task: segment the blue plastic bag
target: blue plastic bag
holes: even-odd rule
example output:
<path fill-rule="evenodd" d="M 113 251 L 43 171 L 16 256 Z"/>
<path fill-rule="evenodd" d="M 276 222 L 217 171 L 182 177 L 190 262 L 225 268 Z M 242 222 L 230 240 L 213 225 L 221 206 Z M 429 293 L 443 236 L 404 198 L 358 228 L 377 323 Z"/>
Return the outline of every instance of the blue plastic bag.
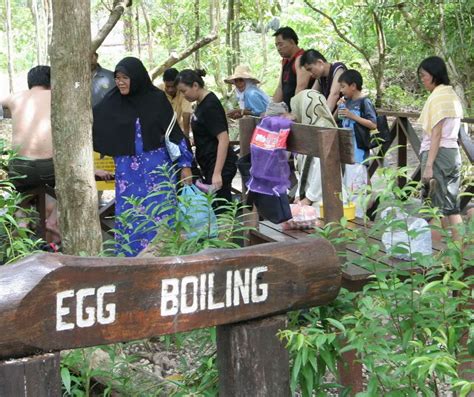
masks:
<path fill-rule="evenodd" d="M 217 237 L 218 233 L 217 223 L 217 219 L 212 207 L 204 193 L 199 190 L 195 185 L 186 185 L 182 190 L 178 204 L 180 212 L 183 216 L 184 220 L 189 226 L 189 230 L 186 234 L 187 238 L 194 238 L 199 235 L 203 237 Z"/>

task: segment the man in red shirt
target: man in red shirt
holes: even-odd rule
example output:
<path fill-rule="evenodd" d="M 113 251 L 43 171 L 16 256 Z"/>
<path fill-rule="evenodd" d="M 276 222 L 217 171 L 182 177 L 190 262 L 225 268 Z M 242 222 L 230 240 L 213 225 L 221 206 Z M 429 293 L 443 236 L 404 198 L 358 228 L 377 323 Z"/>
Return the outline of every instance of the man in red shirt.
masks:
<path fill-rule="evenodd" d="M 293 96 L 304 89 L 311 88 L 314 82 L 311 78 L 311 74 L 301 67 L 300 62 L 300 58 L 304 50 L 298 47 L 298 36 L 292 28 L 288 27 L 282 27 L 273 34 L 275 38 L 275 43 L 277 50 L 282 58 L 282 68 L 278 86 L 273 97 L 273 102 L 285 102 L 290 110 L 290 101 Z"/>

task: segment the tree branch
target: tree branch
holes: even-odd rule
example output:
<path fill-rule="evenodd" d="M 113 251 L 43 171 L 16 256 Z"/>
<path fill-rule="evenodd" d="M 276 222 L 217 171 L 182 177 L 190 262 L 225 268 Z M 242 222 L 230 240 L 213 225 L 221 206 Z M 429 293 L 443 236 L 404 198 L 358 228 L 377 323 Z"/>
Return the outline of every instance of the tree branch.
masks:
<path fill-rule="evenodd" d="M 96 37 L 92 40 L 91 49 L 92 53 L 96 51 L 100 46 L 119 20 L 126 8 L 132 6 L 132 0 L 114 0 L 113 7 L 111 11 L 108 19 L 106 23 L 102 27 L 99 31 Z"/>
<path fill-rule="evenodd" d="M 160 65 L 152 69 L 150 73 L 152 80 L 154 80 L 166 70 L 175 64 L 184 59 L 199 49 L 217 39 L 218 35 L 215 31 L 197 41 L 188 47 L 182 52 L 180 54 L 172 53 L 169 58 Z"/>
<path fill-rule="evenodd" d="M 308 0 L 304 0 L 304 3 L 310 7 L 314 11 L 318 13 L 327 19 L 332 25 L 335 31 L 341 39 L 347 43 L 361 53 L 366 60 L 371 67 L 372 65 L 369 55 L 364 49 L 356 44 L 347 37 L 338 27 L 334 19 L 327 14 L 321 10 L 313 6 Z"/>
<path fill-rule="evenodd" d="M 405 20 L 418 37 L 421 40 L 430 46 L 433 47 L 433 39 L 423 32 L 419 27 L 415 19 L 407 10 L 405 6 L 405 3 L 401 3 L 397 4 L 398 11 L 400 11 L 403 16 Z"/>

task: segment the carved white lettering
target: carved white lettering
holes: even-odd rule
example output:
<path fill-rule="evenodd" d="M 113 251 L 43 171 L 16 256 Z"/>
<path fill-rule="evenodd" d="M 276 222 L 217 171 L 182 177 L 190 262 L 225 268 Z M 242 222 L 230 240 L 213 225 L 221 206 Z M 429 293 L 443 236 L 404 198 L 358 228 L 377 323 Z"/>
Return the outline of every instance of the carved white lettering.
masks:
<path fill-rule="evenodd" d="M 84 288 L 76 291 L 72 290 L 61 291 L 56 294 L 56 331 L 62 331 L 71 330 L 76 327 L 83 328 L 91 327 L 97 324 L 105 325 L 115 323 L 116 315 L 116 303 L 109 303 L 105 304 L 105 294 L 114 294 L 116 289 L 115 285 L 107 285 L 96 288 Z M 75 316 L 71 316 L 76 321 L 72 322 L 65 322 L 64 317 L 71 314 L 71 308 L 75 306 Z M 72 302 L 63 302 L 67 298 L 72 298 Z"/>
<path fill-rule="evenodd" d="M 266 301 L 268 297 L 268 284 L 262 282 L 259 274 L 269 271 L 267 266 L 258 267 L 232 271 L 233 270 L 226 271 L 225 276 L 225 281 L 220 279 L 216 280 L 214 272 L 201 274 L 198 276 L 186 276 L 181 279 L 175 278 L 161 280 L 161 316 L 170 316 L 180 314 L 191 314 L 198 311 L 209 310 L 218 310 L 227 307 L 238 306 L 242 304 L 260 303 Z M 219 282 L 220 288 L 215 288 L 215 282 Z"/>
<path fill-rule="evenodd" d="M 179 308 L 178 294 L 179 292 L 179 280 L 175 278 L 169 279 L 162 280 L 161 307 L 161 316 L 177 315 Z M 172 306 L 168 307 L 170 303 Z"/>
<path fill-rule="evenodd" d="M 74 290 L 68 290 L 57 293 L 56 300 L 56 308 L 57 306 L 56 315 L 56 330 L 59 331 L 69 330 L 74 328 L 74 323 L 69 323 L 63 322 L 63 316 L 70 314 L 70 309 L 67 307 L 63 307 L 63 300 L 66 298 L 70 298 L 74 297 Z"/>

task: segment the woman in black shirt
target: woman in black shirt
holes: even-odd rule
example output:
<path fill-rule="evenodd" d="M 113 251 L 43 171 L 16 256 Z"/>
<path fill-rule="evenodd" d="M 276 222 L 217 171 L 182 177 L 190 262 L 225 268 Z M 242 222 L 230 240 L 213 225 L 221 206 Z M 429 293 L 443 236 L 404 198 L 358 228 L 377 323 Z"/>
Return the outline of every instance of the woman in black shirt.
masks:
<path fill-rule="evenodd" d="M 177 87 L 187 100 L 191 102 L 196 101 L 197 105 L 191 118 L 191 124 L 196 150 L 196 160 L 200 167 L 205 184 L 213 184 L 217 197 L 231 201 L 231 184 L 237 170 L 236 165 L 237 157 L 229 145 L 228 125 L 224 108 L 215 94 L 204 88 L 204 82 L 202 78 L 205 74 L 205 71 L 185 69 L 179 73 L 176 79 Z"/>

